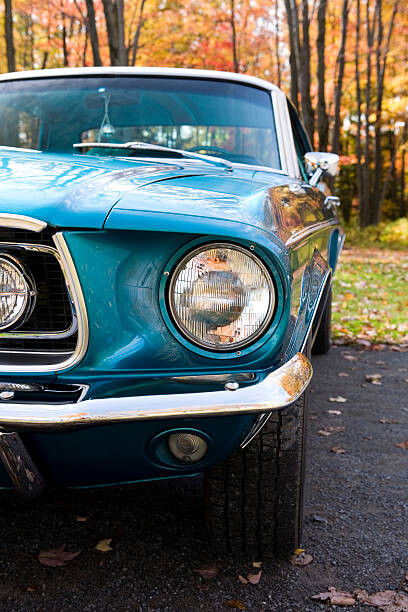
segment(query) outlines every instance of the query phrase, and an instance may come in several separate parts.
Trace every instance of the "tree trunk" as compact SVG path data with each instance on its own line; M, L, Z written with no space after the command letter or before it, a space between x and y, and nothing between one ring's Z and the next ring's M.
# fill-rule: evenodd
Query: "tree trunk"
M406 121L403 130L403 144L401 154L400 194L399 203L399 216L403 217L407 215L407 209L405 197L405 171L406 167L405 160L405 145L408 141L408 124Z
M341 43L337 59L338 73L334 95L334 121L331 144L333 153L339 153L340 147L340 138L341 118L340 114L342 93L345 64L345 53L347 34L348 19L351 2L349 5L349 0L343 0L341 26Z
M299 50L300 46L299 37L298 8L295 0L285 0L285 5L289 35L290 54L289 59L291 79L290 84L290 94L291 100L298 111L299 105Z
M69 56L67 46L67 38L66 23L65 16L66 15L62 14L62 32L63 54L63 59L64 57L63 63L64 67L68 67L69 65Z
M371 124L370 120L371 110L372 84L372 69L371 62L374 39L376 14L371 21L370 17L370 2L367 0L366 5L366 40L367 44L366 67L365 107L364 132L364 163L362 175L362 200L360 204L360 225L362 228L370 225L370 211L371 203L370 199L371 193L371 160L370 133Z
M99 43L96 25L95 11L94 4L93 0L86 0L87 14L87 30L89 34L91 44L93 59L94 66L102 66L102 63L99 48Z
M127 65L127 52L125 44L124 19L124 9L123 0L102 0L104 11L108 35L108 39L111 63L112 66L120 66Z
M13 73L16 69L14 40L13 31L12 8L12 0L4 0L5 14L5 35L6 43L7 63L8 71Z
M136 63L137 53L138 52L140 36L144 21L143 14L144 9L146 0L141 0L139 11L138 21L135 34L133 40L132 45L132 49L131 64L133 67Z
M278 4L277 0L275 2L275 50L277 70L277 84L280 89L281 86L281 67L280 63L279 42L279 19Z
M232 44L233 60L234 72L239 73L239 65L237 49L237 37L236 33L235 14L235 0L230 0L230 21L232 36Z
M377 22L378 26L377 30L376 67L376 86L377 90L376 111L375 136L375 149L374 156L375 164L374 168L373 201L373 205L370 211L370 223L374 224L378 224L380 220L383 201L378 200L383 170L383 165L381 145L382 110L384 87L384 80L386 67L392 34L396 15L398 10L399 0L395 0L391 19L389 24L385 48L382 51L383 33L382 4L382 0L377 0L376 4Z
M311 102L310 89L311 82L310 63L310 53L309 26L308 0L302 0L302 35L301 60L302 70L300 70L300 88L302 108L302 113L303 121L311 143L313 147L314 137L314 114Z
M360 35L360 0L357 0L356 19L356 32L355 55L355 69L356 91L357 128L356 137L357 176L358 200L360 222L360 226L362 226L363 213L362 209L363 203L363 185L362 162L361 134L362 126L361 116L362 112L361 90L360 79L359 57Z
M328 131L329 129L325 98L325 41L326 19L327 0L320 0L318 10L318 34L316 43L318 59L317 70L318 91L317 112L317 123L319 143L319 151L326 151L328 144Z

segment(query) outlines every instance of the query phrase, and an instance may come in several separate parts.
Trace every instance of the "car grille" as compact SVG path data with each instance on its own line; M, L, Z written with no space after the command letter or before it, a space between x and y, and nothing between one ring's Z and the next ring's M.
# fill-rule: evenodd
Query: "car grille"
M37 293L36 304L30 316L20 327L0 333L0 364L17 365L24 354L38 354L38 361L42 364L47 361L45 354L50 353L50 363L59 362L67 358L67 353L72 353L76 348L78 337L75 314L72 307L63 272L58 261L53 252L44 252L40 250L29 250L23 245L34 245L56 249L52 237L54 231L47 228L39 233L26 230L0 228L0 252L12 254L19 259L32 276L35 282ZM58 337L46 337L51 334Z

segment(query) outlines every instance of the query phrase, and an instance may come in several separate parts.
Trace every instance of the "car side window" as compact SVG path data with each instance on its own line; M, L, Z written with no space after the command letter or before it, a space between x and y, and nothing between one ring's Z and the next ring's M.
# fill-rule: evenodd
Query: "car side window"
M312 147L308 137L295 108L289 99L287 100L294 141L301 174L303 179L308 182L308 178L305 167L304 158L305 153L312 151Z

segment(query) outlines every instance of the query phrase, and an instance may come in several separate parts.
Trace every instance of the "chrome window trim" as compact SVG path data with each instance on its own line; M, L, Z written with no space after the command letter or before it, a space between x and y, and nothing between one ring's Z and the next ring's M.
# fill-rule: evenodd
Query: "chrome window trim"
M284 137L282 121L282 111L280 102L279 97L280 99L280 91L271 91L271 98L274 116L276 133L277 134L279 153L280 154L281 172L286 173L284 174L289 174L288 167L288 162L286 153Z
M282 133L282 147L285 153L286 162L288 175L295 178L301 178L301 177L292 130L286 97L284 93L279 90L276 94L278 101L278 110Z
M21 215L17 214L7 213L0 213L0 227L19 229L24 229L36 232L40 232L47 227L47 223L41 220L35 219L28 216Z
M12 243L22 247L28 247L41 251L46 251L54 255L58 260L62 271L77 320L77 328L78 336L76 348L73 352L69 353L69 357L58 364L40 365L31 364L22 366L10 365L0 365L1 373L10 372L16 373L23 372L38 373L59 371L71 368L84 358L88 345L89 339L88 318L84 299L78 276L69 250L64 238L63 233L59 232L53 235L53 240L56 248L50 247L43 245L27 245L16 243ZM48 224L43 225L44 222L22 216L18 219L19 215L12 215L11 224L3 227L15 227L27 229L40 228L33 231L40 231ZM23 351L23 354L33 354L29 353Z
M174 68L152 67L80 67L78 68L64 68L24 71L4 74L0 75L0 81L11 81L23 79L84 76L114 76L118 75L129 76L154 76L207 79L222 80L237 82L251 85L271 91L281 92L279 88L270 82L257 77L224 71L197 69Z

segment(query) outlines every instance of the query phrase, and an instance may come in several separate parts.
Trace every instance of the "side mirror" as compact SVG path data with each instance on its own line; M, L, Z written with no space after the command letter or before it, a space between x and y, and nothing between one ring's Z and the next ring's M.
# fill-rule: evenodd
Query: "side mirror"
M309 152L304 155L306 170L307 174L311 177L309 182L313 186L315 186L323 175L327 175L333 177L337 175L338 171L339 156L333 153L319 152Z

